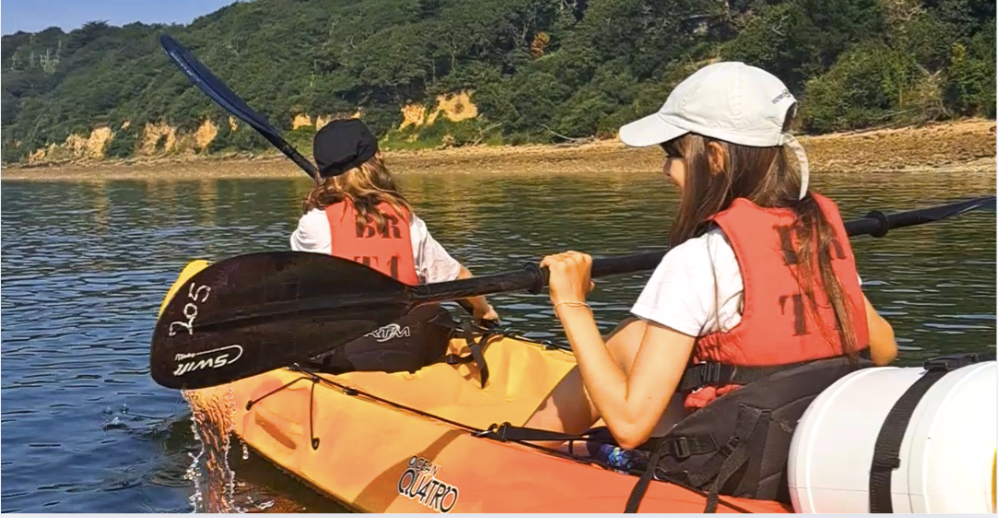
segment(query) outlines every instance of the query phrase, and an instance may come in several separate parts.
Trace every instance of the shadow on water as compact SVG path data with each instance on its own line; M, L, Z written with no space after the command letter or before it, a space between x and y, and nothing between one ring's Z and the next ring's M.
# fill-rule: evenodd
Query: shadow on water
M191 429L190 409L179 393L156 386L149 377L148 345L157 309L166 290L186 263L195 258L217 259L251 251L285 249L309 181L285 180L115 181L88 183L3 183L2 200L9 210L2 212L3 311L9 316L2 330L2 506L4 511L61 512L189 511L195 486L184 476L199 448ZM675 192L659 175L404 175L402 187L433 234L454 256L479 275L514 268L552 252L575 248L598 255L626 253L663 246L677 203ZM902 361L910 364L939 352L995 350L995 214L977 213L942 223L897 231L882 239L857 238L854 242L865 290L875 306L893 323L903 349ZM996 176L917 173L876 173L864 175L821 175L815 187L837 200L846 218L863 215L870 209L897 211L994 192ZM337 511L342 509L251 453L245 461L237 439L227 457L235 472L235 505L251 511ZM503 294L492 299L506 323L535 338L557 338L562 334L545 295ZM591 300L602 328L608 330L625 315L649 275L645 272L601 281Z

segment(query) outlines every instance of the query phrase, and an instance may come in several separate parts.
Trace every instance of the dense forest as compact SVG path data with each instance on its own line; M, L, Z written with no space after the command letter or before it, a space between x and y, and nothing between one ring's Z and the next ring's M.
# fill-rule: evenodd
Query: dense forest
M183 43L231 87L296 141L307 142L312 126L291 130L294 116L345 116L358 112L386 141L413 144L447 141L451 144L549 142L614 135L619 124L657 109L673 85L701 65L717 59L742 61L767 69L785 81L802 102L798 131L816 133L971 116L995 117L995 2L980 0L259 0L236 3L183 26L132 24L117 28L96 20L68 33L54 27L37 33L18 33L2 37L2 159L7 163L22 161L33 151L104 126L114 133L103 152L117 158L134 154L147 124L166 124L188 133L212 119L218 135L198 152L263 149L266 143L244 126L235 125L175 69L158 46L158 35L166 31ZM479 115L456 123L441 117L433 125L400 129L403 105L431 102L442 94L468 91Z

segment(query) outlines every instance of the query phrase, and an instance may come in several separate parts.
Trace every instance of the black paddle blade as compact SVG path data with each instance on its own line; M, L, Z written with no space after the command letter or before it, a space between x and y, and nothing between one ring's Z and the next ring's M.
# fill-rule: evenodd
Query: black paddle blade
M165 307L155 327L150 353L151 375L158 384L174 389L195 389L218 385L293 364L360 337L403 316L410 309L408 286L359 263L322 254L298 252L249 253L207 267L186 281Z
M291 159L310 176L317 177L317 168L285 140L266 118L254 110L206 67L186 48L169 35L163 34L160 38L161 46L181 71L204 93L220 106L246 123L254 129Z

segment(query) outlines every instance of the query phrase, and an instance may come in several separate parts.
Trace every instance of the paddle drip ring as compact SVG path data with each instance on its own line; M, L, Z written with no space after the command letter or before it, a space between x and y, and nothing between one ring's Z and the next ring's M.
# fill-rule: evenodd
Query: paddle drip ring
M879 211L871 211L864 217L877 220L880 226L878 230L869 233L872 237L879 238L885 236L890 229L890 223L886 215Z

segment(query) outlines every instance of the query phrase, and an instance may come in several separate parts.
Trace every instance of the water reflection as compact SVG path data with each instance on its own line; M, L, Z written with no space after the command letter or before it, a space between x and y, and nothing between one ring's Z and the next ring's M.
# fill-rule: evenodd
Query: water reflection
M2 424L3 507L10 511L187 511L192 490L184 476L194 444L187 407L178 394L153 385L148 373L148 345L156 311L168 286L189 259L216 259L257 250L285 249L310 184L303 178L270 180L110 181L91 183L2 183L2 263L7 325L3 327ZM403 188L433 234L458 259L478 274L512 269L547 254L571 248L598 254L620 254L664 246L678 199L672 187L658 175L595 173L517 176L409 174L399 177ZM995 214L975 213L947 222L896 231L884 239L856 238L854 244L868 297L895 325L906 363L945 351L995 350ZM836 199L847 219L871 210L904 210L995 191L995 175L955 175L920 173L873 173L865 175L823 175L815 179L816 188ZM242 502L284 511L334 510L338 507L256 458L231 460L237 472L236 491ZM558 339L561 335L545 295L503 294L493 298L505 320L531 336ZM645 272L603 280L592 297L599 323L606 330L624 317L649 274Z

